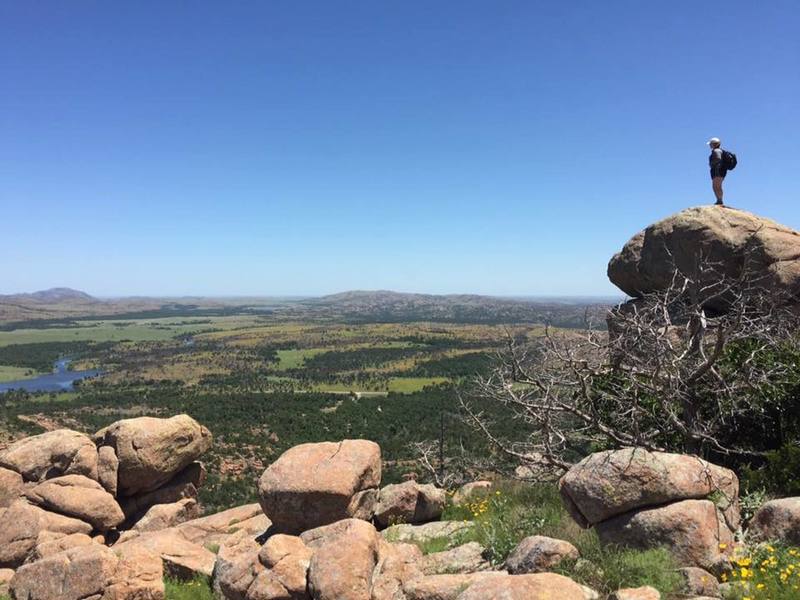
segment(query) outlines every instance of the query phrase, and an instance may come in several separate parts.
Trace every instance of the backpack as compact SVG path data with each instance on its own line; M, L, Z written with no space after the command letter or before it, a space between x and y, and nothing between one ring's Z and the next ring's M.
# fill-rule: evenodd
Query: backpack
M723 149L722 154L722 166L727 170L734 170L737 165L737 158L735 153Z

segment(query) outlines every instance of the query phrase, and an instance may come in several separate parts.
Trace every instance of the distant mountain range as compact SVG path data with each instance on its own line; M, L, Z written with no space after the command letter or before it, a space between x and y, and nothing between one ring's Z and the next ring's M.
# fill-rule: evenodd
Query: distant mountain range
M438 295L387 291L350 291L319 297L289 299L241 298L155 298L139 297L100 300L82 291L61 287L30 293L0 295L0 322L24 325L24 322L123 315L127 318L182 315L189 316L205 311L208 316L241 312L269 314L279 318L294 319L342 319L354 322L394 322L417 321L484 323L545 322L564 327L581 327L588 314L595 322L603 321L608 307L615 302L608 298L509 298L467 294Z
M41 304L78 303L96 303L101 301L86 293L81 291L66 287L57 287L31 293L24 293L8 295L0 295L0 303L22 303L31 302Z

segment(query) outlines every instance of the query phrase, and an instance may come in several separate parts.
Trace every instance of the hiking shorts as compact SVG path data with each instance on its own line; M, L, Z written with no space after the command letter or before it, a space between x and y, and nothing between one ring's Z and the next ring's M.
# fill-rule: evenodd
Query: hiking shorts
M728 170L721 166L710 167L710 175L712 179L719 177L725 178Z

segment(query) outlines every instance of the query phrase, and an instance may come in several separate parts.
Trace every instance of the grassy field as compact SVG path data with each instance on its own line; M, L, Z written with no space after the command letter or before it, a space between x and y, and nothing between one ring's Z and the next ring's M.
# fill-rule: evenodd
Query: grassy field
M78 321L76 326L39 329L18 329L11 331L0 331L0 347L12 344L80 341L109 342L126 340L135 341L162 341L171 339L177 336L220 329L229 330L251 327L257 323L255 318L234 316L235 317L212 317L201 319L162 318L158 319L91 321Z
M32 378L38 375L38 374L27 368L0 365L0 383L25 379Z

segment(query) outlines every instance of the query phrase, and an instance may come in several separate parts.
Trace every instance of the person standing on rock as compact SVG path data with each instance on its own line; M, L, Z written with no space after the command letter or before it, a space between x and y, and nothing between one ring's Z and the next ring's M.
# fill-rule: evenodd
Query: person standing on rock
M727 167L724 160L724 154L721 145L720 139L716 137L712 137L707 143L711 149L711 153L709 157L710 174L712 181L712 188L716 197L716 205L723 205L723 193L722 184L727 172Z

